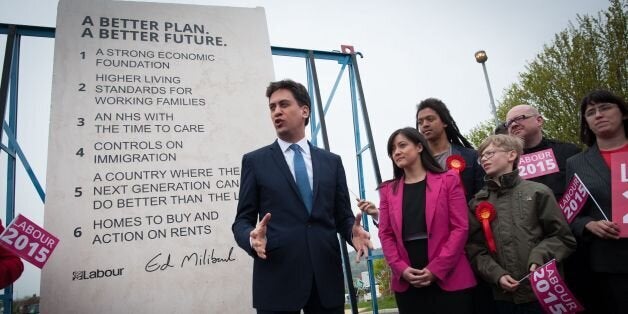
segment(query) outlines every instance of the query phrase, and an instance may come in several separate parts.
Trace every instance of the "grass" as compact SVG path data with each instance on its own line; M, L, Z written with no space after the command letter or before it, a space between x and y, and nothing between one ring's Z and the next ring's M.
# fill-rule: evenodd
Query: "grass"
M389 296L387 296L378 298L378 307L379 309L383 309L396 308L397 306L395 299L393 295ZM358 303L358 308L362 311L372 311L372 305L371 301L361 301L359 302ZM350 304L346 304L344 309L350 309Z

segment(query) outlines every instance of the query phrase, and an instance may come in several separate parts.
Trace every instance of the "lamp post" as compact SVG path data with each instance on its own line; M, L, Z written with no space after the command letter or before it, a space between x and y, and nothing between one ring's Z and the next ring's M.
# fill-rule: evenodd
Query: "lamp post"
M492 91L490 84L489 79L487 72L485 63L487 60L487 56L485 51L484 50L480 50L475 53L475 58L477 62L482 64L482 66L487 86L490 99L491 110L495 121L495 126L496 128L499 124L499 120L497 116L496 109L493 96Z

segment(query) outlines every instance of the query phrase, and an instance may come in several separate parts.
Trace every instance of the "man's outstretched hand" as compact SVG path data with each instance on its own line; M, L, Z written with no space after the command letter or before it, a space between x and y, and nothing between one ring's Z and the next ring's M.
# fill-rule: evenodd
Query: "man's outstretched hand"
M266 235L267 229L267 225L271 217L271 213L267 213L263 218L257 225L255 229L250 232L251 246L257 254L261 259L266 259L266 248L267 240Z

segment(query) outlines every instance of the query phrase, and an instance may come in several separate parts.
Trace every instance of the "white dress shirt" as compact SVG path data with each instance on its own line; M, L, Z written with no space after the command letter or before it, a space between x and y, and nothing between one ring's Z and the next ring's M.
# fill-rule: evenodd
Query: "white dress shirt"
M313 177L312 162L310 150L310 147L307 140L304 138L299 141L295 143L301 148L301 152L305 163L306 169L308 176L308 180L311 188L313 191ZM294 143L290 143L278 138L277 140L280 147L282 151L291 173L296 182L294 167L294 151L289 147Z

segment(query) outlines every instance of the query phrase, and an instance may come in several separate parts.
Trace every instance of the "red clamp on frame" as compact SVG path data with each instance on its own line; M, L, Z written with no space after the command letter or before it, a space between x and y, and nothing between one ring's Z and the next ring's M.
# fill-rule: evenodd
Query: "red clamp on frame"
M354 46L350 45L341 45L341 51L342 53L353 54L355 53L354 48Z

